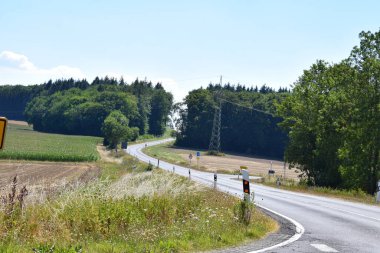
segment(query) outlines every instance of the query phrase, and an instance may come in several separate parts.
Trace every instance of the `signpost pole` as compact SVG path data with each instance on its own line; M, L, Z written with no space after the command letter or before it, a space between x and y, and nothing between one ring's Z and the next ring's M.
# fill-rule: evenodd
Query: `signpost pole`
M217 187L217 173L215 170L214 175L214 189L218 188Z
M242 169L243 186L244 200L248 202L250 202L250 187L249 174L247 170L246 169Z
M197 162L197 168L199 171L199 163L200 155L200 151L198 151L196 152Z

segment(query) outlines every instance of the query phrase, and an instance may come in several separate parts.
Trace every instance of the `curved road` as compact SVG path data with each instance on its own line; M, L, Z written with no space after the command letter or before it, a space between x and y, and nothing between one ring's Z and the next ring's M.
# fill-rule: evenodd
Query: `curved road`
M350 202L332 198L322 197L287 191L255 184L251 186L255 194L255 202L263 207L268 208L288 217L298 222L304 227L305 231L300 238L296 241L281 247L270 250L267 252L369 252L371 253L380 252L380 207ZM218 174L218 189L222 191L242 197L242 183L233 175ZM145 162L157 165L157 159L148 156L140 151L145 147L145 143L128 146L127 152L132 155ZM191 170L191 179L207 185L213 185L213 173ZM160 160L160 168L173 172L173 166L175 166L175 173L185 176L189 176L189 169L184 167L173 165ZM172 140L170 139L150 142L146 145L155 145Z

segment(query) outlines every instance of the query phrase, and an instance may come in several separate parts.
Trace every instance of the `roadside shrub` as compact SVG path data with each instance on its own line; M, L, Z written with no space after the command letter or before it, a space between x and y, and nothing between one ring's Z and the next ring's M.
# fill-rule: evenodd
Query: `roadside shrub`
M247 226L251 223L251 219L254 207L254 204L250 202L245 200L241 200L235 205L234 210L235 214L238 218L241 223Z
M170 129L170 136L174 138L178 137L177 136L177 131L172 129L171 131Z
M149 162L146 168L146 171L152 171L153 169L153 165Z

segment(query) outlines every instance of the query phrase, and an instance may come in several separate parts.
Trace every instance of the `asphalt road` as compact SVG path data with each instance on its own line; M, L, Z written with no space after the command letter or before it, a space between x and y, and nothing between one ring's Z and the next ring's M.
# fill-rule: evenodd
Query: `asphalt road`
M262 207L267 208L285 216L299 223L299 226L305 229L291 239L296 240L284 246L268 250L267 252L363 252L380 253L380 207L362 204L330 198L292 192L255 184L250 184L255 194L255 202ZM218 174L217 182L217 186L219 190L242 197L242 182L237 180L236 176L230 175ZM145 147L145 143L128 146L127 152L132 155L145 162L150 162L154 165L157 165L157 159L147 156L140 150ZM191 179L207 185L212 186L214 177L213 173L191 170ZM189 175L189 169L184 167L173 165L163 161L160 161L159 167L172 172L175 166L175 173L188 177ZM148 142L148 146L159 144L169 140L160 140L162 141Z

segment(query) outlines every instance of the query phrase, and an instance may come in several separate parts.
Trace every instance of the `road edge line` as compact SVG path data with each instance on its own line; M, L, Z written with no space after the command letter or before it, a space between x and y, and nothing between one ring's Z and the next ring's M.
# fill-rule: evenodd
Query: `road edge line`
M289 221L295 225L296 231L294 235L285 241L282 242L275 245L271 246L261 249L247 252L248 253L255 253L264 252L275 249L281 247L285 246L296 241L301 238L305 231L304 227L298 222L291 218L277 212L261 205L256 203L255 205L265 210L283 218Z

